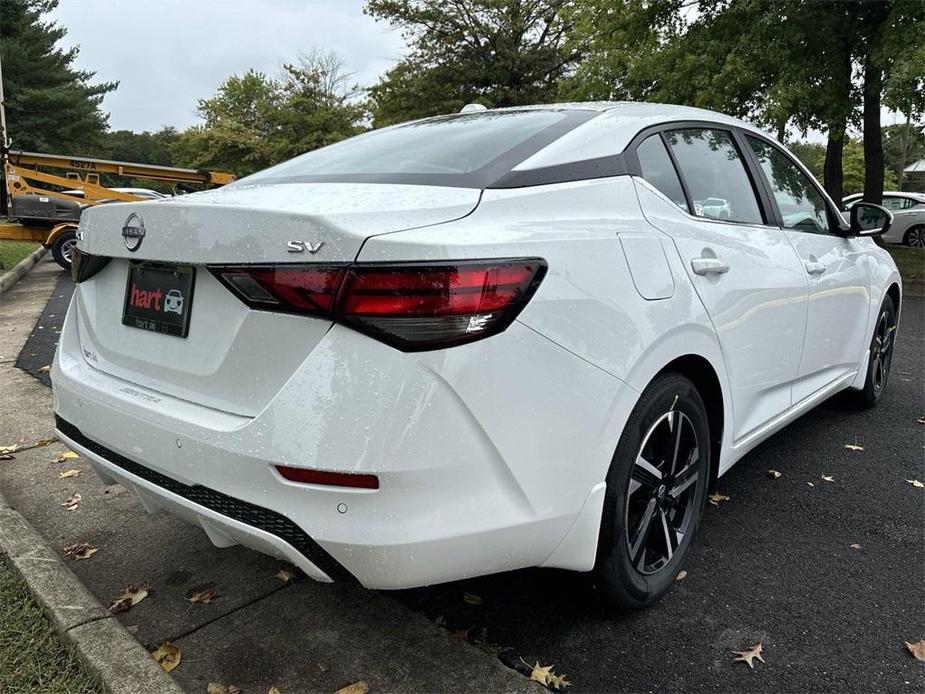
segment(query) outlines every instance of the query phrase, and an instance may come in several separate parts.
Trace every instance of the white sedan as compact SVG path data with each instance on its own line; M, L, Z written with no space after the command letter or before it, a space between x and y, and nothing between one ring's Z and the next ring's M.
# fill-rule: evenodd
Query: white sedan
M166 200L94 207L82 217L74 294L52 370L58 436L88 460L104 480L132 488L148 511L166 510L199 525L219 547L239 543L289 560L317 580L357 582L371 588L403 588L534 566L596 572L606 598L624 609L648 606L669 589L691 550L711 484L754 446L838 391L852 389L860 406L876 404L888 381L902 288L892 258L869 238L889 225L890 213L865 203L854 206L851 225L789 151L747 123L705 110L656 104L604 103L493 110L449 115L373 131L280 164L221 189ZM861 229L861 213L879 216L880 228Z
M883 240L888 243L908 245L914 247L925 247L925 193L889 191L884 191L882 198L882 205L891 212L894 218L893 222L889 230L883 234ZM863 198L862 194L855 194L843 198L843 210L848 211Z

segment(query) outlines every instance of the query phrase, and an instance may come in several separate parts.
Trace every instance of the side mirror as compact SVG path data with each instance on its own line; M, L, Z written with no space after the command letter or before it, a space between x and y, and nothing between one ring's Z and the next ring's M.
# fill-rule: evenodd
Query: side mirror
M856 236L874 236L883 234L889 229L893 221L893 215L889 210L879 205L862 201L853 205L850 211L850 224L849 235Z

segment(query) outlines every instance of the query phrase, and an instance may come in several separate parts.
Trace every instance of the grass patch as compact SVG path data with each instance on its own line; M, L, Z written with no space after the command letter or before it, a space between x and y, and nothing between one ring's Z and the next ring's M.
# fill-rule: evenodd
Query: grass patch
M11 269L25 257L38 248L38 244L31 242L0 240L0 274Z
M925 280L925 248L915 248L906 246L892 245L885 246L894 259L904 282L912 280L916 280L920 281Z
M43 694L72 693L95 693L104 691L96 679L85 670L76 654L60 640L42 610L31 597L24 583L5 557L0 556L0 692L39 692Z

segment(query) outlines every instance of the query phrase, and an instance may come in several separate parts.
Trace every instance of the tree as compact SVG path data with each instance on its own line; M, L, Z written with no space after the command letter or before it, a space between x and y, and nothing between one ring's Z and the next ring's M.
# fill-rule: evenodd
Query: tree
M304 152L321 147L360 132L364 109L352 100L353 93L345 87L349 76L343 73L341 60L330 54L314 52L301 57L296 64L284 65L280 79L272 79L262 73L250 70L241 76L230 76L213 97L199 101L199 112L205 122L182 132L170 151L179 164L191 167L227 170L239 175L246 175Z
M109 117L100 108L103 96L117 88L116 82L92 83L94 72L74 69L73 64L79 52L77 47L65 51L54 46L66 35L66 29L41 18L57 6L57 0L1 0L0 5L0 59L2 63L5 103L9 135L17 149L66 154L95 154Z
M687 104L721 111L751 120L772 130L783 140L790 124L803 131L820 127L830 133L824 172L827 188L840 198L841 152L849 115L852 111L851 50L848 13L842 4L808 3L791 0L743 0L715 2L704 0L585 0L572 6L576 27L571 39L588 47L589 56L564 88L566 93L582 98L621 98Z
M892 109L906 114L906 123L902 130L902 138L897 138L901 143L897 155L891 161L891 142L887 137L893 133L889 128L884 128L884 153L888 162L895 162L898 180L898 188L902 188L905 165L924 156L921 145L923 134L921 122L925 114L925 41L918 41L911 44L899 53L886 83L884 93L884 103Z
M199 100L198 112L205 122L184 131L171 150L175 158L182 165L193 167L225 170L241 175L254 172L273 163L270 144L273 135L272 114L279 109L279 85L262 73L250 70L240 76L234 75L223 81L214 97Z
M365 13L399 27L412 49L411 54L389 71L383 80L369 90L374 121L377 126L403 120L457 111L468 102L480 102L493 108L555 101L559 80L567 75L580 57L581 51L565 45L566 36L573 26L561 12L571 1L563 0L368 0Z
M902 171L911 163L925 158L925 127L912 123L911 118L905 124L887 126L883 127L883 146L886 169L894 175L897 181L897 188L901 190L905 176Z
M174 127L166 127L154 133L146 131L139 133L127 130L109 131L102 138L100 144L100 156L117 161L137 162L157 165L170 166L174 163L169 149L180 135Z
M564 92L583 98L627 98L702 106L743 117L774 130L781 140L791 126L802 132L818 128L828 134L823 174L826 189L838 200L843 194L842 160L849 128L860 122L863 109L870 186L882 185L883 165L879 131L880 96L885 85L895 84L905 98L921 89L921 64L905 56L910 47L920 47L924 6L921 0L848 1L835 3L779 0L583 0L570 6L569 15L576 24L570 41L588 50L588 57L564 86ZM894 67L907 64L905 80L890 80Z

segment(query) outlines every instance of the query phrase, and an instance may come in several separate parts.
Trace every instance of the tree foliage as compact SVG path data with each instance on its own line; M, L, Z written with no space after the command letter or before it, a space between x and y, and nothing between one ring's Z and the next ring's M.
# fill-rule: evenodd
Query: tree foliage
M570 0L368 0L365 11L373 17L386 21L400 29L412 48L411 53L386 74L383 80L369 90L374 123L378 125L459 110L465 103L478 102L494 108L555 101L559 81L568 74L580 56L580 50L565 43L573 24L562 13Z
M352 99L353 94L346 88L348 76L343 73L341 61L335 55L316 52L302 57L297 63L284 65L282 74L277 80L252 70L228 78L213 97L199 100L199 112L205 123L185 130L171 149L177 164L198 168L218 169L245 175L313 149L333 143L361 131L364 109Z
M575 28L570 41L588 51L587 57L563 87L566 94L580 98L625 98L702 106L747 118L784 136L789 126L803 132L813 128L827 132L829 139L823 170L827 186L836 198L842 194L842 154L850 127L861 123L862 104L868 101L865 140L870 161L868 176L874 182L884 166L879 154L879 97L884 83L892 104L918 108L922 100L921 37L925 4L918 0L811 2L796 0L582 0L569 7Z
M75 69L73 64L78 54L78 47L66 51L56 47L56 43L66 35L66 29L41 18L57 6L57 0L1 0L0 5L0 59L3 70L3 84L8 130L14 149L79 155L96 153L102 133L106 130L108 117L100 108L104 95L118 87L116 82L93 83L94 72Z

